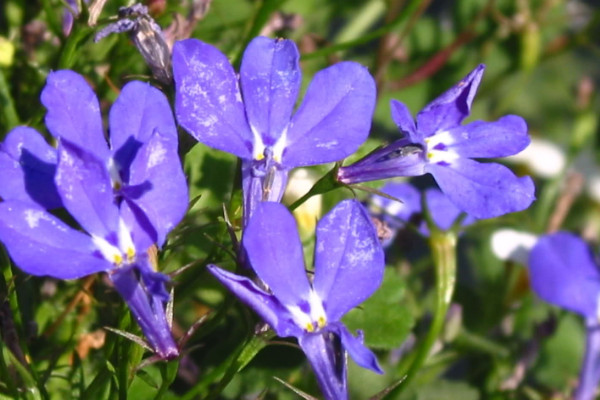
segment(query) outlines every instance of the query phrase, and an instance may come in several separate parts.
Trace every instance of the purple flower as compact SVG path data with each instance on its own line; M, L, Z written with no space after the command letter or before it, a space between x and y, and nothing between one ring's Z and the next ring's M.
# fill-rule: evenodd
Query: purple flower
M179 355L164 314L164 303L169 297L163 286L167 277L153 270L148 253L151 246L164 244L167 233L182 219L187 207L187 186L177 154L177 131L166 97L159 91L146 83L132 82L126 85L110 111L110 148L105 139L98 101L92 90L81 76L71 71L64 70L50 74L41 98L48 111L45 122L49 131L58 141L58 150L51 147L31 128L16 128L7 136L0 153L0 164L7 164L4 180L9 188L0 193L4 201L0 203L0 237L14 262L23 270L34 275L46 275L61 279L74 279L105 270L119 292L123 296L155 352L165 359ZM46 210L62 205L79 225L81 230L73 228Z
M401 202L380 196L374 195L371 200L371 204L381 211L376 216L382 219L391 228L396 231L402 228L408 223L414 223L418 231L425 236L429 236L430 232L426 222L423 217L421 194L418 189L408 183L395 183L391 182L382 187L380 191L389 195L401 201ZM426 204L430 215L434 224L441 230L445 231L449 230L463 211L459 209L450 201L446 195L436 188L429 188L424 192ZM475 219L474 217L467 215L462 222L463 226L473 223Z
M360 203L354 200L347 200L342 202L318 222L316 235L314 279L311 284L306 275L302 247L293 217L282 204L267 202L258 204L244 234L243 243L251 264L258 276L270 290L263 289L246 277L238 276L212 265L208 268L222 283L253 309L282 337L295 336L313 368L326 399L347 399L345 357L340 357L346 350L360 366L381 373L374 354L362 344L362 334L355 338L340 321L342 316L365 300L377 289L383 279L384 261L383 252L369 217Z
M576 394L576 400L585 400L594 399L597 386L600 380L600 270L595 257L588 245L580 238L570 233L564 232L559 232L541 237L531 251L529 257L530 278L532 287L539 297L548 302L579 314L585 318L587 329L587 341L585 355L581 371L579 384Z
M259 201L280 201L286 186L288 172L291 168L337 161L353 153L368 136L375 102L375 84L367 69L353 62L340 62L317 73L308 88L303 102L292 116L301 83L298 49L292 41L258 37L251 41L244 53L238 78L226 57L213 46L194 39L189 39L175 43L173 51L173 70L176 87L176 116L180 125L199 141L210 147L229 152L242 159L242 174L246 223Z
M418 113L415 121L404 104L395 100L391 101L392 117L404 136L391 144L375 151L356 163L339 169L338 181L348 184L400 176L416 176L431 173L442 190L458 208L478 218L490 218L525 209L534 201L534 185L530 177L518 178L506 167L496 163L481 163L473 159L504 157L518 153L530 144L526 124L522 118L514 115L505 116L494 122L475 121L461 126L462 121L469 115L472 102L482 77L484 65L480 65L455 86L437 98Z
M81 12L78 0L64 0L67 4L64 8L63 13L62 28L64 36L69 36L73 27L74 22L75 18L77 18ZM83 0L83 2L87 4L90 0Z

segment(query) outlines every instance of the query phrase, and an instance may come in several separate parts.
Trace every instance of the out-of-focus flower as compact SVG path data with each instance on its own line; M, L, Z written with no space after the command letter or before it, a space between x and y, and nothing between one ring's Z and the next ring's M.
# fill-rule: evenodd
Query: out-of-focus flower
M7 67L12 65L14 56L15 48L14 44L12 42L1 36L0 37L0 67Z
M131 39L151 70L154 77L164 84L170 84L172 80L171 61L171 53L169 47L166 42L160 27L149 14L147 7L138 3L128 7L123 7L119 8L119 20L105 27L96 34L94 40L96 42L113 33L118 33L129 32Z
M265 290L246 277L236 275L212 265L208 268L222 283L253 309L282 337L295 336L313 368L322 391L326 399L347 399L345 351L361 366L381 373L375 355L362 344L362 334L355 338L340 320L342 316L368 298L379 286L383 278L384 255L366 210L355 200L346 200L339 204L319 221L316 234L314 278L312 284L306 276L302 246L299 239L294 219L284 206L278 203L268 202L258 203L243 238L243 244L253 269L270 290Z
M413 223L419 232L425 236L429 236L430 232L426 222L422 215L423 211L422 207L421 194L418 189L408 183L387 183L380 191L393 197L399 201L375 195L371 200L375 215L380 218L390 227L396 231L402 228L408 223ZM437 188L428 188L424 193L427 208L432 221L439 229L444 231L449 230L463 212L458 208ZM462 221L463 226L473 223L475 218L468 215ZM390 241L386 241L384 245L391 243L391 237Z
M147 251L154 246L163 244L168 233L182 218L187 208L187 186L177 153L177 131L167 99L161 92L146 83L132 82L125 86L110 112L110 148L105 139L98 101L93 91L81 76L71 71L65 70L50 74L41 98L48 111L45 121L48 129L58 141L58 150L52 149L34 129L20 127L10 132L3 144L0 159L3 169L5 186L0 194L4 201L0 203L0 238L18 267L31 274L66 279L74 279L105 270L117 290L124 298L154 351L162 358L171 358L179 355L165 316L164 302L170 297L163 286L168 277L153 270ZM63 206L82 229L73 228L46 210Z
M590 400L595 398L596 389L600 380L600 270L597 260L588 245L580 238L573 234L565 232L558 232L553 234L542 236L530 252L529 263L531 286L540 298L550 303L579 314L585 318L587 330L587 338L586 349L578 386L575 396L576 400Z
M563 150L554 143L546 140L533 137L530 144L522 152L506 158L507 161L525 164L536 176L543 178L551 178L556 176L562 172L566 165L566 156Z
M369 132L375 101L375 82L365 67L353 62L340 62L317 73L308 88L303 102L292 117L293 111L301 84L301 73L297 48L293 41L258 37L250 42L243 56L239 77L235 73L226 56L213 46L194 39L189 39L175 43L173 51L173 65L176 88L176 115L180 125L199 141L210 147L229 152L241 158L246 223L259 201L280 201L285 189L289 170L293 168L337 161L353 153L366 138Z
M523 265L527 265L530 251L536 243L538 239L538 237L532 233L519 231L512 229L500 229L493 233L491 239L491 245L493 253L501 260L507 261L508 260L517 262Z
M375 151L353 164L339 169L338 181L348 184L401 176L416 176L431 173L442 190L458 208L477 218L490 218L527 208L534 199L534 185L530 177L517 178L506 166L495 163L481 163L473 159L504 157L515 154L526 148L529 143L526 123L522 118L514 115L505 116L494 122L475 121L461 126L462 121L469 115L472 102L482 77L484 66L480 65L456 85L425 107L416 117L416 124L407 107L399 101L391 100L392 118L405 136L391 144Z

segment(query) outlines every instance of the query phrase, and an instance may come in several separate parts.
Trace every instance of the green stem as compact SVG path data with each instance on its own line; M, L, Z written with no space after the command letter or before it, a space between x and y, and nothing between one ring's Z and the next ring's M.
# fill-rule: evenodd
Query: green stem
M436 282L436 299L433 320L425 338L419 347L410 367L406 373L406 377L395 390L391 391L398 393L408 386L427 359L434 344L443 328L446 316L455 287L456 273L456 233L451 231L445 232L433 229L429 240L429 244L432 251L432 255L435 266Z
M269 340L274 336L274 332L270 330L263 334L254 335L248 340L241 344L231 356L214 370L204 375L201 381L197 384L182 397L182 400L189 400L198 397L208 400L218 398L222 391L233 378L235 374L245 367L258 353L263 348L267 345ZM219 383L211 390L207 397L205 394L209 387L213 385L219 379Z
M311 197L317 195L323 194L345 185L337 181L336 177L339 166L337 164L333 169L317 181L309 191L297 200L289 207L290 211L294 210L306 201Z
M5 117L7 131L15 127L20 124L18 115L15 108L14 103L3 71L0 67L0 109Z

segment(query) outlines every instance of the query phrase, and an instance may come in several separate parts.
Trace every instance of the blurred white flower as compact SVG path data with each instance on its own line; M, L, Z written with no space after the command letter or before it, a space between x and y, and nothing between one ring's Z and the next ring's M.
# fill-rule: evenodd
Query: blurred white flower
M495 231L491 238L491 245L493 253L501 260L517 262L524 265L527 265L528 256L531 249L537 241L538 237L532 233L514 230L515 229L502 229Z
M551 178L558 175L565 167L566 163L566 157L564 152L561 147L550 141L532 137L531 142L527 148L514 156L507 157L506 160L518 163L524 163L536 176L544 178Z

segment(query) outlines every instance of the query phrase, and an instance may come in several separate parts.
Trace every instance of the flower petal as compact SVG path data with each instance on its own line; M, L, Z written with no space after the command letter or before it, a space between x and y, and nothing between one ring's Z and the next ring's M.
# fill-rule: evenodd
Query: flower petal
M498 121L492 122L476 121L463 126L456 127L448 132L452 138L452 142L448 147L453 151L463 157L474 158L485 158L504 157L517 154L528 146L530 142L526 123L521 117L513 115L501 117Z
M184 175L178 155L172 139L155 132L139 150L130 168L129 186L123 188L122 193L142 210L156 234L152 239L159 247L164 243L166 236L177 224L183 217L188 207L188 196L186 179Z
M303 335L298 338L300 346L309 360L318 382L322 393L326 400L341 400L348 399L347 386L347 369L345 352L338 337L325 332Z
M587 318L598 319L598 303L600 292L600 271L594 261L594 257L588 245L580 238L573 234L566 232L559 232L541 237L531 251L529 257L529 264L530 278L533 290L544 300L550 303L580 314Z
M416 130L415 122L413 117L410 111L407 106L403 103L397 100L392 99L390 103L391 113L392 118L404 136L411 138L415 137L418 138L418 136L415 136Z
M49 73L47 83L41 94L41 100L48 111L45 118L46 127L55 138L63 138L92 153L101 160L107 159L109 155L109 149L104 135L98 100L92 89L81 75L69 70L62 70Z
M9 200L0 203L0 239L4 244L8 252L18 267L29 274L41 276L50 276L61 279L76 279L94 273L111 269L113 265L107 262L98 251L90 236L73 229L43 209L35 204Z
M417 114L417 132L424 137L430 136L441 130L446 130L458 126L470 113L470 108L483 74L485 67L482 63L472 71L456 85L438 97Z
M317 73L308 88L304 100L293 118L286 137L281 164L289 168L338 161L355 152L368 136L375 104L376 90L374 80L365 67L353 62L340 62Z
M282 39L272 39L264 37L257 37L250 42L245 51L241 65L240 78L247 118L250 125L254 132L261 136L265 144L273 145L287 128L298 94L301 82L301 75L298 50L293 41Z
M271 290L277 299L283 304L296 306L309 299L310 287L308 279L306 275L302 247L297 230L295 220L291 213L282 204L271 202L263 202L257 205L244 233L242 241L252 267L260 278Z
M54 182L57 160L56 149L50 146L36 130L26 127L17 127L8 133L0 148L0 168L3 174L2 183L0 187L0 197L5 200L11 199L27 201L32 201L47 209L54 209L62 206L62 202L59 196Z
M294 323L290 314L279 302L276 297L265 292L249 279L245 277L233 274L214 265L209 265L208 269L217 279L240 299L244 303L250 307L267 323L275 330L280 337L298 336L303 333Z
M436 188L430 188L425 193L428 209L435 225L442 230L449 230L460 215L463 211L456 206L443 192ZM462 220L462 226L463 226L473 223L475 219L472 216L468 215ZM421 230L426 235L430 235L428 230L425 225Z
M139 280L134 267L115 269L109 276L116 289L127 303L131 311L142 330L149 343L156 353L163 359L171 359L175 358L179 355L179 351L174 341L165 315L163 302L160 296L150 292Z
M169 103L162 92L146 83L134 81L127 84L122 90L119 96L111 108L109 116L111 147L115 155L115 159L122 171L127 171L139 147L150 140L155 133L173 142L173 147L177 148L177 131ZM127 177L121 177L126 181Z
M116 245L116 237L112 237L118 232L119 222L119 212L114 199L112 184L105 164L91 153L65 140L60 141L58 151L58 164L55 181L64 206L83 228L89 233L103 238Z
M253 137L244 113L244 108L235 73L226 57L219 50L212 46L195 39L188 39L175 43L173 50L173 70L176 89L176 98L175 103L176 117L180 125L199 141L210 147L229 152L241 158L248 159L252 157L252 147Z
M325 309L329 322L338 321L345 313L365 300L379 287L383 278L384 266L384 255L376 233L369 216L358 200L344 200L319 221L317 227L315 251L315 273L313 286L319 297L323 300Z
M330 325L330 329L336 333L341 339L342 346L348 353L353 360L360 366L380 374L383 374L383 370L379 366L376 356L372 351L363 344L363 335L361 331L358 331L358 336L354 337L346 327L341 323Z
M458 158L450 165L431 164L427 165L427 171L431 173L442 190L458 208L477 218L493 218L507 213L525 210L535 199L535 188L532 180L529 176L519 177L515 176L511 170L504 166L496 163L481 163L465 158Z
M401 201L401 202L375 195L372 199L371 203L380 208L385 212L384 217L394 229L398 229L411 219L414 214L421 213L421 194L414 186L406 182L396 183L398 182L389 182L379 190L389 195ZM385 218L385 215L393 217L391 218Z

